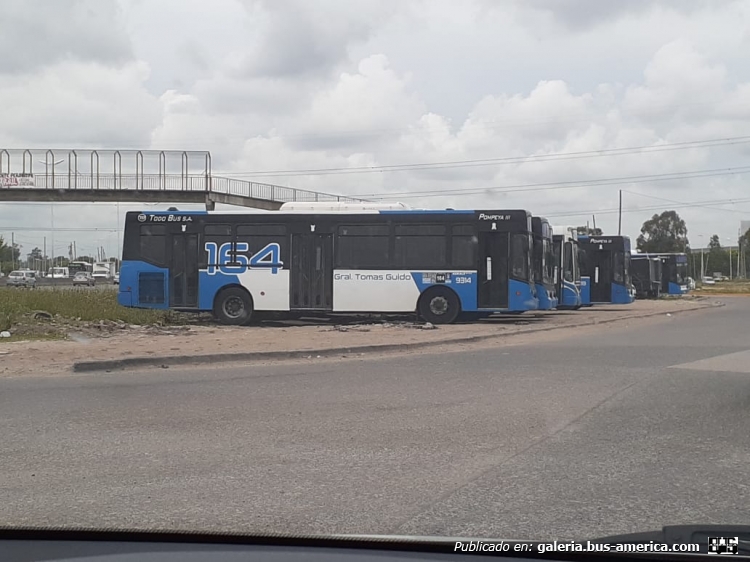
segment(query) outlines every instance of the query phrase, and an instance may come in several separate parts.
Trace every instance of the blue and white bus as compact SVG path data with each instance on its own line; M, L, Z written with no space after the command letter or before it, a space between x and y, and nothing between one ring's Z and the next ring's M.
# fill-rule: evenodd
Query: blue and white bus
M629 236L579 236L578 240L581 253L582 276L589 277L590 291L590 303L595 304L601 303L624 304L631 304L634 300L634 290L631 283L630 272L631 246Z
M575 228L554 229L563 233L553 235L553 241L555 261L558 301L557 309L564 310L577 310L582 306L581 291L581 280L577 238L577 232Z
M553 239L553 230L546 218L533 216L532 221L533 247L533 269L537 295L540 310L554 310L558 304L558 294L555 279Z
M298 316L307 313L416 313L432 323L450 323L462 315L486 316L496 312L518 312L539 308L532 276L531 214L524 210L415 210L400 204L286 204L278 211L250 213L184 212L128 212L126 217L118 301L122 306L190 311L212 311L220 322L239 326L266 312L280 312Z
M644 254L633 254L634 259L650 259L657 258L661 260L661 294L678 295L686 294L688 291L687 279L688 275L688 261L686 253L648 253Z

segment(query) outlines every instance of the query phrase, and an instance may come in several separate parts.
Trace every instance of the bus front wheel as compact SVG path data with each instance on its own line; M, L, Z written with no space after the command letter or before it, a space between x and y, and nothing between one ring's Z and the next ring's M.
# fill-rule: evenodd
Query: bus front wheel
M454 322L457 318L460 312L460 302L457 296L452 290L445 287L434 287L429 289L421 296L418 306L418 310L421 318L434 324L448 324Z
M227 325L243 325L249 322L252 315L253 309L252 300L249 294L245 289L238 287L228 287L220 292L215 299L214 310L214 314L220 323Z

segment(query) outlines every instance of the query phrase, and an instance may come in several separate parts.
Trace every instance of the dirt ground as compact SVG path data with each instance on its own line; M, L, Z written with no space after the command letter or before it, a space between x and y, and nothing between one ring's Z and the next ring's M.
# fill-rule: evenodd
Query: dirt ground
M122 359L136 357L159 357L276 351L310 351L312 358L317 351L335 348L426 342L443 342L447 345L470 338L507 336L541 329L579 326L683 311L713 306L716 300L703 298L682 298L656 301L638 301L628 306L599 306L577 311L560 311L538 312L492 318L483 321L431 327L406 318L397 319L347 318L286 322L265 322L258 326L229 327L212 324L164 327L150 326L135 326L111 322L99 326L87 325L83 331L69 333L69 339L54 341L23 341L0 344L0 377L13 377L33 374L44 375L70 373L74 362Z

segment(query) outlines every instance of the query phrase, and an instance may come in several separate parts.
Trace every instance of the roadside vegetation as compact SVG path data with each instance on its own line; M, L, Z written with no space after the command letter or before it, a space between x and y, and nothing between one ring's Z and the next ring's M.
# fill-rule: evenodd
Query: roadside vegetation
M105 290L89 290L85 288L45 289L29 289L0 287L0 331L9 331L14 335L24 335L43 337L64 337L59 325L103 321L142 325L157 325L161 326L185 323L185 316L172 311L157 311L126 308L118 305L116 292ZM36 327L46 326L50 329L30 329Z
M714 284L707 284L699 285L695 293L698 294L750 294L750 279L740 279L738 280L727 280L718 282Z

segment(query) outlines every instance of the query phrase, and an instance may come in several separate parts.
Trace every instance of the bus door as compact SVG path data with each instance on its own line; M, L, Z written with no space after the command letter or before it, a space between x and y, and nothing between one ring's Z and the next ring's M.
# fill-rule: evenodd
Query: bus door
M589 252L589 259L591 276L590 277L590 287L591 302L611 302L612 298L611 294L612 272L612 254L608 251L599 251L595 250Z
M478 279L478 309L507 308L509 303L508 275L509 267L509 254L510 248L508 232L488 231L479 233L479 256Z
M328 233L292 233L291 256L290 309L327 310L332 310L332 289L333 267L332 235Z
M199 253L198 233L173 233L171 237L169 264L169 306L173 307L198 308Z

